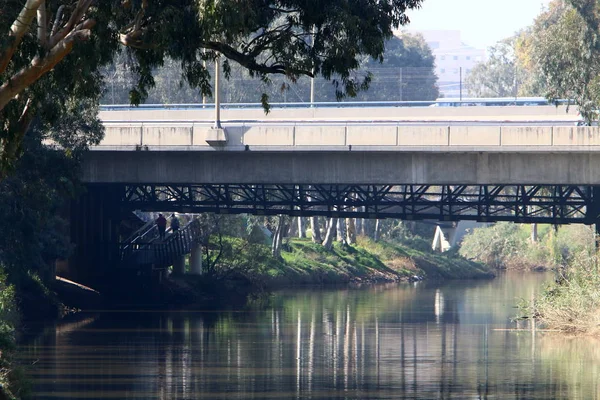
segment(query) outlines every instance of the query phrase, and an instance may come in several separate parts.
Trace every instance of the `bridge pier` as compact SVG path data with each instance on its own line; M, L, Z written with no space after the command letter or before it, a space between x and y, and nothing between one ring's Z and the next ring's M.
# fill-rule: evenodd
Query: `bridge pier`
M202 244L196 244L192 249L190 259L190 274L195 275L202 275Z
M185 274L185 256L186 255L176 256L173 262L173 275L177 276L181 276Z
M70 203L70 232L71 242L75 247L74 251L69 260L57 269L57 275L94 287L110 278L113 269L117 267L119 262L119 228L121 219L120 204L122 190L117 186L105 185L101 186L88 186L85 193Z

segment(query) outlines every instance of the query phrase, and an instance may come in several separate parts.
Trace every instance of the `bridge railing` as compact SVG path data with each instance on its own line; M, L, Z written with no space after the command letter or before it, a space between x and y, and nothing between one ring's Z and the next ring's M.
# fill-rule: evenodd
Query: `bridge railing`
M565 105L574 103L561 98L551 102L544 98L536 97L534 98L446 98L424 101L357 101L329 102L274 102L269 104L271 109L308 108L359 108L382 107L452 107L513 106ZM177 103L173 104L143 104L136 106L125 104L104 104L100 106L100 111L131 110L177 110L200 109L214 109L214 103ZM259 103L221 103L221 109L262 109L263 105Z
M154 244L155 257L154 268L159 269L165 268L173 264L175 258L190 253L193 247L198 241L201 235L201 227L200 222L196 219L194 219L182 229L170 235L164 242Z
M522 146L528 150L555 151L572 151L575 147L586 146L595 148L600 145L600 127L577 127L573 122L565 121L563 126L440 125L404 125L392 123L280 124L276 125L242 124L227 126L227 149L240 151L275 150L329 151L334 150L357 150L378 150L377 146L386 146L386 150L411 151L418 147L444 149L478 151L485 147L506 151L522 151ZM211 130L210 124L189 124L167 125L149 124L106 124L106 135L100 144L92 150L120 150L124 151L170 149L209 151L213 149L208 141Z
M201 235L201 229L200 222L196 219L194 219L179 231L172 233L163 241L158 240L157 228L154 225L156 236L152 237L151 241L144 243L125 243L121 245L121 265L124 267L136 267L145 264L151 264L156 269L163 269L173 264L174 258L190 253L193 247L198 241Z

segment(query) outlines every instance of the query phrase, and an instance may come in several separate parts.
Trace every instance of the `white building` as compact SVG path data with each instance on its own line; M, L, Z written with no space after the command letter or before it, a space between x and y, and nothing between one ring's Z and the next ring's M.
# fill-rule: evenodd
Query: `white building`
M447 97L459 97L461 93L461 83L463 84L462 93L463 97L467 97L468 92L464 85L465 78L474 66L478 63L486 60L486 54L485 50L471 47L461 41L461 32L457 30L425 30L421 31L413 31L421 34L430 47L436 59L436 73L438 77L438 83L440 91L440 96Z

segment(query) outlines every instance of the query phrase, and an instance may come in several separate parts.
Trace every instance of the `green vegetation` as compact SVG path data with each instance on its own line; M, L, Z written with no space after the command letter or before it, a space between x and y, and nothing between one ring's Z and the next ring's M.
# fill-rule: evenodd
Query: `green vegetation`
M533 96L544 95L550 99L570 99L578 108L583 120L589 124L598 119L599 115L597 111L600 107L600 81L598 73L600 66L600 3L596 0L553 0L545 10L539 15L531 26L512 37L502 41L490 49L490 56L488 60L475 66L467 78L470 94L482 96Z
M0 399L10 399L19 394L18 385L12 372L11 363L11 359L14 348L14 329L18 321L18 316L15 301L15 294L14 287L7 284L5 276L0 267Z
M469 259L481 262L498 269L515 269L558 268L571 264L581 253L590 254L594 248L594 233L590 227L583 225L571 225L560 227L555 231L551 225L537 225L539 226L501 222L485 228L478 228L464 238L459 251L462 256ZM532 240L532 228L536 233L536 241Z
M330 252L321 245L313 243L308 239L288 239L281 251L281 258L274 258L269 247L261 244L250 244L244 239L225 237L223 241L222 256L216 269L218 276L227 277L242 275L251 282L269 287L302 284L335 284L367 282L387 282L408 280L415 276L431 279L465 279L490 278L495 275L484 265L466 260L456 254L444 255L434 253L430 250L418 250L399 243L384 241L375 242L371 239L359 236L357 245L351 246L336 242Z
M529 97L542 96L544 92L543 84L534 66L528 63L528 49L522 45L522 38L528 33L523 33L501 41L488 49L488 59L475 65L466 78L466 85L471 97L512 97L519 96Z
M597 257L582 252L571 260L570 265L559 272L556 281L545 289L543 293L532 302L523 302L520 307L524 316L536 319L549 329L556 329L566 333L596 335L600 335L600 268Z
M554 99L572 99L577 106L582 117L588 123L598 119L597 111L600 106L600 82L597 71L600 67L600 4L595 0L554 0L546 11L537 18L531 30L529 37L525 39L526 47L530 49L532 64L537 65L540 76L546 84L547 97Z

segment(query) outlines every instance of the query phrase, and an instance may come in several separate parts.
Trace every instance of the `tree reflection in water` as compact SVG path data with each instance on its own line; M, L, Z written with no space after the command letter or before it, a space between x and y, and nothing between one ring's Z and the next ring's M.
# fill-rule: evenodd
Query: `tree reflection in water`
M274 294L267 306L220 312L183 311L167 313L147 312L100 313L95 320L70 330L52 329L23 350L23 362L30 365L37 360L29 369L38 399L101 398L189 399L200 398L277 398L348 399L450 398L585 399L598 398L600 360L596 344L577 339L557 339L544 334L509 330L516 300L541 289L543 282L551 277L538 274L502 275L493 281L406 285L334 290L302 290Z

